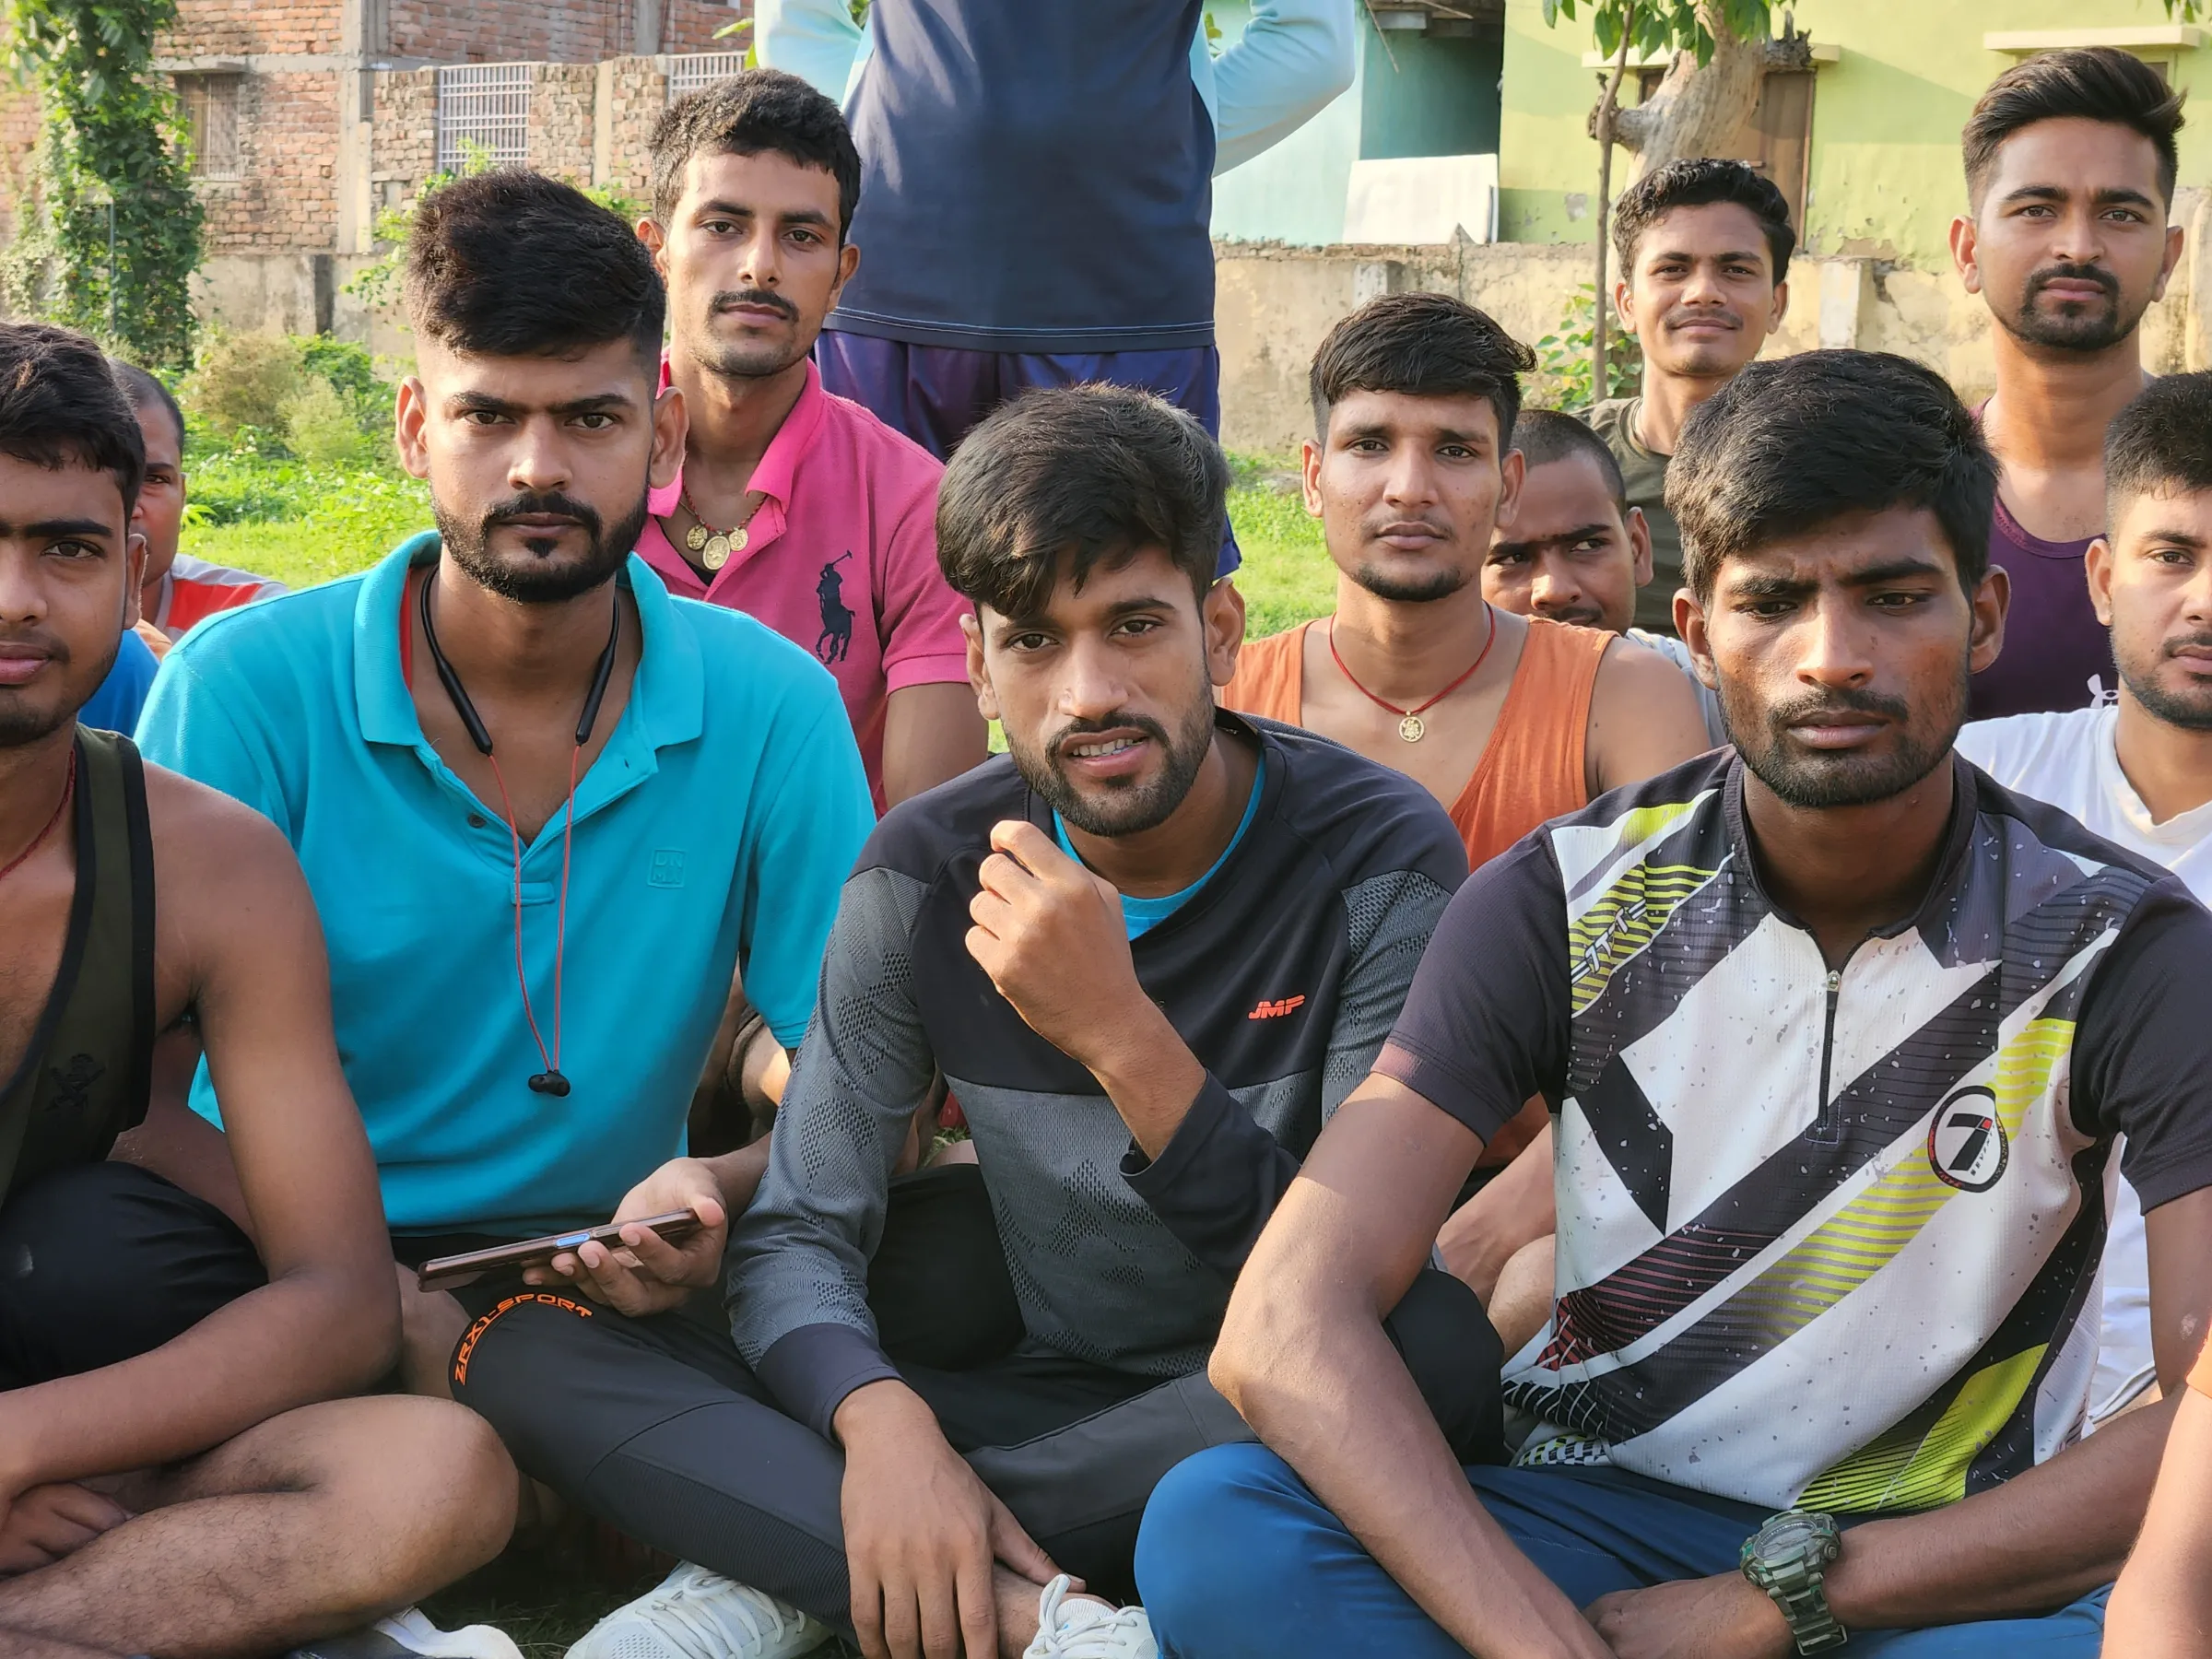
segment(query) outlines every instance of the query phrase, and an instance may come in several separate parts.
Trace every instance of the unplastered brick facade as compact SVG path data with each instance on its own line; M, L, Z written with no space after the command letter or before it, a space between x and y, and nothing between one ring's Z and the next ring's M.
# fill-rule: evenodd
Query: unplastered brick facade
M541 0L475 0L461 6L451 0L387 0L390 49L394 55L440 62L543 61L566 64L591 63L643 53L693 53L717 50L716 32L746 14L716 0L600 0L595 4L546 4Z
M670 58L744 47L745 40L715 37L750 14L751 1L705 0L180 0L177 22L157 46L159 69L178 78L211 132L197 168L210 271L219 261L274 256L319 262L311 287L326 296L333 286L329 262L369 255L377 210L404 204L436 168L439 65L528 64L527 161L579 183L611 182L641 198L647 179L643 140L666 101ZM39 115L31 93L0 85L0 236L6 235L26 190ZM327 299L312 320L328 326Z

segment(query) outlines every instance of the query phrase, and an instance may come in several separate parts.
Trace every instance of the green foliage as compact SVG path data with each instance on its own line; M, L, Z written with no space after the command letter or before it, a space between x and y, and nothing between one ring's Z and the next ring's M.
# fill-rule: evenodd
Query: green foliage
M1530 394L1531 405L1579 414L1602 399L1593 395L1593 345L1595 317L1594 288L1583 283L1571 295L1554 331L1535 341L1539 377ZM1606 398L1633 394L1641 386L1641 362L1638 341L1632 334L1608 331Z
M279 416L288 448L299 459L312 466L329 468L356 468L371 464L376 453L375 440L365 429L353 406L328 380L311 374L279 406Z
M181 393L190 435L200 444L245 455L287 453L314 465L343 468L369 466L388 453L393 393L362 347L327 337L218 333L208 341ZM202 495L195 465L192 493Z
M156 36L175 19L176 0L5 0L11 67L36 86L41 106L35 216L6 263L5 298L12 310L36 312L96 335L112 348L142 363L175 369L189 360L194 330L187 284L201 256L202 210L192 188L172 84L153 70Z
M195 444L186 454L192 502L181 545L185 553L257 571L299 588L364 569L402 540L434 524L427 486L385 465L324 465L272 453L264 435L248 430L233 445L215 448Z
M208 341L182 390L182 399L192 415L205 421L223 440L234 441L246 429L270 434L282 429L281 406L300 390L303 375L301 354L296 343L283 336L256 333L218 334Z
M388 404L392 390L378 375L373 358L364 347L327 335L297 336L303 369L327 381L335 390L350 398Z
M1711 61L1715 41L1700 11L1699 0L1543 0L1543 18L1548 27L1561 17L1576 20L1579 6L1590 18L1597 49L1610 60L1626 36L1631 52L1655 57L1684 49L1692 50L1700 65ZM1771 0L1713 0L1722 22L1730 33L1742 40L1765 39L1771 32Z

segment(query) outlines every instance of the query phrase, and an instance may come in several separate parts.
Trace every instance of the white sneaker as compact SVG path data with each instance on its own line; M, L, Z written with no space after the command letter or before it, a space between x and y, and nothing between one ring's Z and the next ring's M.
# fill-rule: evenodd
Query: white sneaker
M1068 1599L1069 1579L1065 1573L1052 1580L1041 1595L1038 1635L1025 1652L1025 1659L1159 1659L1159 1649L1143 1607L1114 1608L1088 1598Z
M513 1640L493 1626L478 1624L450 1632L440 1630L418 1608L409 1608L366 1629L294 1648L288 1659L406 1659L406 1655L419 1655L423 1659L523 1659Z
M797 1659L830 1639L832 1632L818 1621L765 1594L689 1563L679 1565L657 1589L606 1616L568 1650L567 1659Z

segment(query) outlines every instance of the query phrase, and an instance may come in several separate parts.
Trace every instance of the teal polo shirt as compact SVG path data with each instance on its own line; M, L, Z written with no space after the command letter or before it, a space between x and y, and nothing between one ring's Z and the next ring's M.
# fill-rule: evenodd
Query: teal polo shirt
M401 669L399 621L408 568L437 559L435 534L412 538L367 573L212 618L183 637L164 663L136 734L146 758L228 793L276 822L299 853L328 943L337 1048L377 1159L388 1220L395 1231L528 1236L604 1220L630 1186L686 1147L686 1116L737 965L748 997L783 1044L795 1050L810 1019L820 960L845 878L873 823L868 787L834 678L806 652L740 612L674 597L634 555L622 573L642 623L642 653L627 707L575 794L560 1063L573 1090L561 1099L531 1092L526 1079L543 1068L517 989L510 832L497 806L478 800L427 742ZM540 1027L550 1045L563 816L556 812L523 856L524 958ZM194 1111L221 1122L204 1065L192 1090Z

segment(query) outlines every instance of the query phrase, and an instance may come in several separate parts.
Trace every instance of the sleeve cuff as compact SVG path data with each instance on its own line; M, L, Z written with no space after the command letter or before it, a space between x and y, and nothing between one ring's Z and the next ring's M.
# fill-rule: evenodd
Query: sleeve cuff
M764 1354L755 1374L788 1413L826 1440L832 1440L831 1420L843 1399L864 1385L900 1375L871 1338L851 1326L828 1323L800 1327L779 1338Z
M1487 1146L1526 1103L1524 1100L1508 1104L1491 1100L1448 1066L1408 1047L1401 1036L1394 1035L1382 1045L1372 1070L1403 1085L1477 1134Z
M969 680L965 648L959 652L912 655L885 663L885 681L888 694L912 686L951 683L967 684Z
M1300 1162L1242 1108L1211 1073L1159 1159L1147 1160L1141 1148L1132 1146L1122 1160L1121 1172L1131 1187L1178 1240L1197 1257L1233 1281Z

